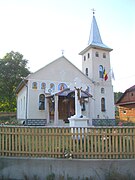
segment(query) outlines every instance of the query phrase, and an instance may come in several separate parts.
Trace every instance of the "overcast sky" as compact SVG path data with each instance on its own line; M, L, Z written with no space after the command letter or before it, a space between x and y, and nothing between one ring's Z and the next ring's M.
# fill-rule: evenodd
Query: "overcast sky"
M30 67L30 71L34 72L63 55L61 50L64 50L64 56L80 69L81 69L81 56L77 54L86 47L88 42L92 17L92 8L96 9L95 15L100 32L103 43L113 49L111 53L111 68L113 68L115 79L113 82L114 91L116 92L120 91L124 92L128 88L135 85L135 9L135 0L0 0L0 59L8 52L12 51L18 52L24 55L24 58L29 60L28 66Z

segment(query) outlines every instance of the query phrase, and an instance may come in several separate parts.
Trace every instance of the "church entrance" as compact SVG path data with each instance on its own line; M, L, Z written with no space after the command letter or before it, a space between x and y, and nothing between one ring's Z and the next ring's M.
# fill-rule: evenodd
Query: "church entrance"
M57 93L53 95L48 96L49 100L49 119L52 121L62 120L66 122L68 121L68 118L74 115L75 115L75 91L73 90L68 89L64 89L64 90ZM89 93L85 91L81 91L81 102L80 102L82 105L82 111L85 111L85 98L93 97L89 94ZM56 111L55 112L55 107L57 107ZM58 97L58 98L55 97L59 96Z
M75 114L75 102L74 98L70 97L67 97L59 96L58 113L59 111L59 119L61 119L65 121L67 121L69 117L70 117Z
M58 116L59 116L58 118L62 120L67 121L69 117L70 117L75 114L75 101L73 97L71 97L59 96L58 103ZM49 100L49 114L50 120L54 120L55 104L54 98L51 97Z

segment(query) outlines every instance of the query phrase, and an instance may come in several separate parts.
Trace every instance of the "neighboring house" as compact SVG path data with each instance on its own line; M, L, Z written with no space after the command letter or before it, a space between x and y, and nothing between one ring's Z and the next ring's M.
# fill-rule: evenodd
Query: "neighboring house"
M135 85L126 90L120 98L116 103L117 108L118 106L119 115L119 119L122 120L131 121L135 122Z
M60 120L67 120L70 116L75 114L75 96L74 89L76 85L76 81L80 81L80 88L82 87L80 104L82 105L82 115L87 116L90 120L95 119L115 119L114 100L114 96L112 82L109 73L111 69L110 64L110 53L112 49L103 44L99 31L96 20L94 14L93 16L88 46L82 51L78 54L82 55L82 71L81 71L67 59L63 56L59 58L25 78L20 84L17 89L17 118L20 120L26 120L26 123L32 121L38 121L37 123L41 122L45 119L49 124L50 120L55 124L59 124Z

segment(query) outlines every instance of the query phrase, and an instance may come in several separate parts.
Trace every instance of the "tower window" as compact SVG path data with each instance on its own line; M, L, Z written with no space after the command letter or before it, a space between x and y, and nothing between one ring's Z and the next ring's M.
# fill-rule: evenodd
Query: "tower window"
M88 77L88 68L86 68L86 74Z
M40 94L39 97L39 110L45 110L45 95L44 94Z
M101 111L104 112L105 112L105 98L101 98Z
M101 92L103 95L105 91L104 88L101 88Z
M83 57L84 61L86 60L86 56Z
M103 58L106 58L106 53L103 53Z
M90 54L88 52L88 60L90 58Z
M96 57L99 57L99 53L97 51L95 54Z
M99 67L99 78L103 78L103 66L101 64Z

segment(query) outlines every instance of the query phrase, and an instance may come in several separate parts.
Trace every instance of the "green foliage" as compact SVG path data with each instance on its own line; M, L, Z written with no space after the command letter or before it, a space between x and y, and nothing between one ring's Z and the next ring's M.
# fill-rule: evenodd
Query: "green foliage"
M130 121L124 121L117 119L116 120L116 126L135 126L135 123Z
M0 125L15 125L13 126L17 125L17 126L21 124L14 118L7 118L6 116L6 119L3 119L1 116L0 118Z
M49 174L46 178L46 180L55 180L55 174L53 173L51 174Z
M120 98L123 94L122 92L114 92L114 102L116 103ZM115 115L118 116L119 116L118 107L115 107Z
M130 173L124 174L121 173L117 170L111 170L105 174L105 180L133 180L135 177L133 177Z
M4 111L11 112L16 111L16 88L22 79L22 78L27 76L30 72L27 67L28 60L24 59L23 60L23 55L18 52L11 51L11 52L6 54L3 58L4 59L0 59L0 111Z
M124 93L120 92L114 92L114 102L116 103L122 95Z

